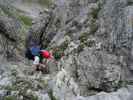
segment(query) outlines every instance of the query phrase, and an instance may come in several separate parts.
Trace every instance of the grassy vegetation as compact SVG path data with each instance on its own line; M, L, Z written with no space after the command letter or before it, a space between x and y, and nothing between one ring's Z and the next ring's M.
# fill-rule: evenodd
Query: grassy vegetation
M38 2L42 5L49 6L51 4L51 0L38 0Z
M5 14L0 7L0 16L4 16Z
M30 17L22 15L19 15L19 18L25 25L30 26L32 25L32 19Z
M0 7L4 14L8 16L13 16L13 13L7 8L6 7L1 5Z
M32 24L32 19L30 17L23 15L19 13L20 11L19 10L6 8L5 6L1 6L0 9L1 7L1 11L0 12L1 12L5 14L5 16L15 17L16 18L20 20L23 24L27 26L31 26ZM2 12L2 11L3 11L4 12Z
M3 99L6 100L17 100L17 97L15 96L7 96Z
M51 6L52 0L37 0L37 1L40 5L48 7L50 4ZM29 2L30 3L34 1L32 0L25 0L25 2Z

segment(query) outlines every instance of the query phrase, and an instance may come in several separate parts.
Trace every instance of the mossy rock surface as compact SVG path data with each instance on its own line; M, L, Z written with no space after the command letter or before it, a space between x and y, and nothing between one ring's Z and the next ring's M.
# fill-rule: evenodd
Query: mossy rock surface
M19 18L25 25L30 26L32 25L32 19L30 17L22 15L19 15Z
M15 96L8 96L4 97L4 100L17 100L17 97Z
M43 6L47 7L51 5L52 1L53 0L35 0L37 1L31 0L24 0L24 2L31 3L36 2Z

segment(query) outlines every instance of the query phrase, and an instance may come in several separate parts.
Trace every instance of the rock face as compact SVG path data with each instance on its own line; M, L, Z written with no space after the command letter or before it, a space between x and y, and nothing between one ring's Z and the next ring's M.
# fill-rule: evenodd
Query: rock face
M125 0L98 0L100 1L94 0L95 1L81 0L68 1L62 0L55 0L55 7L52 8L52 11L48 11L51 15L49 17L49 21L45 18L42 17L41 19L49 22L41 25L46 27L44 28L35 23L39 27L37 31L33 32L36 28L32 27L33 33L39 33L38 36L44 34L44 38L38 39L41 42L46 44L42 47L54 48L58 48L57 52L61 52L67 55L59 60L58 70L65 69L74 80L77 84L80 90L80 95L87 95L94 94L100 91L104 91L109 92L117 90L120 86L122 82L132 80L132 33L133 29L132 20L133 15L132 12L132 2ZM54 33L51 39L49 37L49 33ZM40 31L41 29L45 29L41 32ZM36 23L43 23L43 21Z
M85 1L76 0L74 1L62 1L62 6L57 3L58 13L62 15L60 19L62 23L57 35L54 38L52 42L60 48L62 48L63 40L64 42L66 36L70 37L69 43L73 42L75 46L78 45L78 47L74 49L73 48L68 46L64 51L65 54L72 55L61 59L61 64L59 68L64 68L69 74L77 82L80 89L80 95L89 95L99 91L114 91L118 89L122 82L127 81L131 81L132 79L132 33L133 29L132 20L133 15L132 14L132 3L128 1L124 0L109 0L103 1L105 0L89 2ZM72 52L67 52L71 48L73 49ZM62 8L66 6L67 10ZM70 12L72 15L68 16ZM73 10L69 9L73 8ZM57 18L59 17L61 16L57 16Z
M13 56L15 54L14 51L17 47L19 39L19 34L17 33L19 33L18 29L17 22L12 18L1 16L0 19L0 36L1 40L0 42L1 50L0 48L1 52L2 53L4 54L8 57Z
M34 41L40 43L42 47L46 49L51 50L56 61L56 63L53 61L49 61L48 65L50 72L48 75L35 74L31 75L31 67L21 62L19 66L17 63L16 67L12 64L14 66L15 72L13 70L13 77L6 76L3 78L1 78L0 84L4 87L2 82L7 82L6 86L15 87L10 89L4 88L0 93L0 94L4 95L6 89L18 96L19 94L23 97L18 97L18 99L25 100L27 96L28 98L36 100L37 99L33 95L37 96L39 100L76 100L132 100L133 98L131 94L133 93L132 89L133 71L133 44L132 46L133 40L133 4L132 0L55 0L53 5L45 11L40 13L40 17L33 21L32 25L27 35L26 43L26 47L30 46L30 41ZM13 23L11 18L7 18L7 20L0 18L0 30L1 36L3 36L10 41L14 43L17 41L14 37L18 35L15 33ZM25 88L18 91L20 83ZM12 27L7 27L11 25L12 23ZM11 68L9 72L12 72ZM15 80L12 83L13 78ZM5 95L6 97L11 95Z
M62 1L64 0L56 2L57 7L54 9L58 10L57 19L59 16L61 26L58 30L57 34L54 38L51 44L54 42L57 47L62 48L63 41L65 41L66 36L70 37L69 43L73 42L75 46L77 45L79 46L68 53L71 47L69 48L67 47L63 52L67 55L71 55L66 58L62 59L60 68L64 68L74 79L78 84L81 90L81 95L90 95L88 94L84 94L90 91L96 92L99 91L115 91L119 86L121 81L125 81L126 79L130 79L132 75L132 55L131 57L132 49L132 22L129 20L132 20L132 3L129 7L129 1L123 0L111 0L103 1L105 0L91 2L78 0L72 1ZM60 15L63 15L62 18L60 18ZM62 8L64 7L68 10Z

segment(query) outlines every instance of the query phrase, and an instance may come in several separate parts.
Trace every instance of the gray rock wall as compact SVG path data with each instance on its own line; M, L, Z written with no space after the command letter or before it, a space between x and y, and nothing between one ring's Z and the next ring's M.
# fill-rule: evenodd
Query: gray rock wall
M48 65L50 70L48 85L52 92L52 96L60 100L113 100L132 100L132 87L127 85L132 84L133 76L133 40L133 6L133 2L130 0L72 0L56 0L54 5L47 11L43 12L37 20L35 20L29 32L29 38L42 43L43 48L49 49L54 53L62 53L57 56L62 56L55 63L51 61ZM14 39L14 34L7 30L8 36ZM43 97L49 99L47 91L45 91ZM47 76L40 76L45 78ZM38 85L40 83L37 79ZM57 49L57 52L53 51ZM110 93L104 93L106 92L112 92ZM90 97L90 95L94 95Z

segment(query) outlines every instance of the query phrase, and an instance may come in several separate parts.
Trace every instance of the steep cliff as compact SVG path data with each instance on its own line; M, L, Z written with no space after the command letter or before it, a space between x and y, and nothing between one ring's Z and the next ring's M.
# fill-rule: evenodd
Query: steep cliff
M132 94L133 70L133 62L132 64L133 56L133 49L132 45L133 41L133 1L131 0L55 0L48 8L43 10L36 18L32 18L32 25L26 25L26 31L22 32L16 32L24 35L23 44L19 41L17 45L23 45L21 48L22 52L24 52L24 41L26 41L26 48L29 44L29 38L38 42L41 43L41 47L52 51L57 63L50 61L48 65L50 72L48 75L36 73L32 73L32 67L28 64L26 60L22 60L22 58L20 62L9 62L9 64L12 68L9 67L9 75L5 76L5 80L10 83L5 86L1 85L1 88L6 91L6 93L10 91L10 94L5 94L2 98L5 96L10 98L16 98L16 100L39 100L103 100L133 100ZM0 19L0 28L1 36L5 35L6 39L15 38L11 31L7 32L7 23ZM17 38L22 38L20 34ZM23 89L19 87L23 87Z

